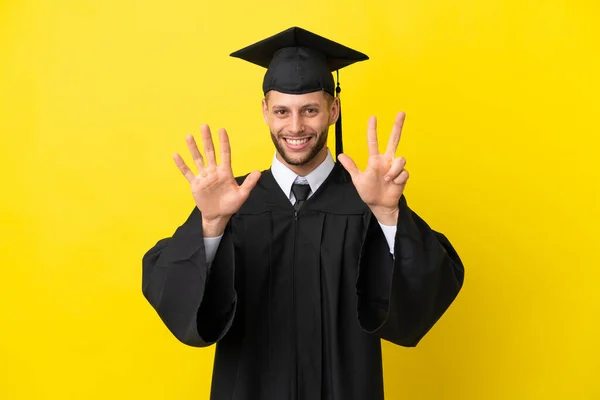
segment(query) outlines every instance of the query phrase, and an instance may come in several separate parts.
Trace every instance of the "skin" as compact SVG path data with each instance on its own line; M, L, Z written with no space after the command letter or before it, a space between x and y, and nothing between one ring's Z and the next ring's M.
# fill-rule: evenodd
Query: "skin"
M276 155L279 160L298 175L303 176L307 175L325 160L327 153L326 145L329 127L335 123L339 114L339 100L325 92L316 92L300 95L289 95L274 91L270 91L262 102L262 109L264 121L269 127L271 134L271 138L277 150ZM288 148L285 138L301 139L305 138L309 139L308 147L301 150L293 150Z
M307 175L323 162L327 154L326 142L329 127L335 123L339 115L339 101L322 91L299 95L292 95L271 91L262 101L263 117L270 130L272 139L277 151L276 156L285 165L301 177ZM235 179L231 167L231 152L227 131L219 128L220 152L221 165L216 164L215 150L209 125L201 125L201 135L204 147L205 158L200 152L193 135L186 135L187 146L199 173L194 174L178 153L173 156L176 165L189 183L196 205L202 214L203 232L205 237L216 237L222 235L231 216L239 210L260 178L260 171L251 172L240 186ZM370 117L368 122L367 139L369 158L365 170L361 171L347 154L340 154L337 159L349 173L360 197L368 206L381 224L391 226L396 225L398 220L398 204L410 176L405 168L406 160L402 157L395 157L406 113L400 112L396 117L385 153L379 154L376 117ZM285 138L309 138L308 145L298 150L287 147Z

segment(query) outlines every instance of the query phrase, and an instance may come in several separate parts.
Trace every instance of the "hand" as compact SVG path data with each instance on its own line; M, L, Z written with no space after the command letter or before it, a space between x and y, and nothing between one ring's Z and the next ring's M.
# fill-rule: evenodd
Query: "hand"
M345 154L340 154L338 158L340 162L349 173L361 199L368 205L380 223L384 225L396 225L398 217L398 204L406 185L409 175L405 168L406 160L402 157L395 158L394 156L400 140L402 128L405 118L405 112L399 112L396 118L385 154L379 154L376 124L376 117L370 117L368 127L368 147L369 155L368 164L364 172L360 171L353 160Z
M198 171L197 176L190 170L179 154L173 156L175 163L190 184L193 196L197 207L202 214L204 237L211 237L220 236L232 215L239 210L258 181L260 175L260 171L255 171L248 175L240 186L235 179L231 167L231 159L229 139L225 129L219 129L221 165L217 165L215 157L215 151L210 130L207 125L202 125L201 130L205 153L208 165L206 165L192 135L185 136L187 144Z

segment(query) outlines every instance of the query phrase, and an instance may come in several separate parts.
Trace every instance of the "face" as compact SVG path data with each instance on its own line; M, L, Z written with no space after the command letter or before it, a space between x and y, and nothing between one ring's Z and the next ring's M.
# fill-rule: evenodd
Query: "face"
M338 110L338 100L322 91L298 95L292 95L270 90L262 104L265 121L269 126L272 139L278 153L287 164L294 166L309 166L317 160L322 161L326 152L327 135L329 127L337 120Z

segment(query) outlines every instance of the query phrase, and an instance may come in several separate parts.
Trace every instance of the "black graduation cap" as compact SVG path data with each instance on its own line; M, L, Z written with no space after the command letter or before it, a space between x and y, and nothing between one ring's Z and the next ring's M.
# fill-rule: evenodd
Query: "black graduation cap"
M302 94L322 90L339 97L341 90L339 84L339 69L343 68L359 61L368 60L368 56L362 53L311 32L298 27L292 27L232 53L230 55L258 65L267 69L263 82L263 91L265 95L270 89L289 94ZM341 118L341 105L340 113L336 126L336 156L343 152ZM335 87L332 72L338 73L337 87Z

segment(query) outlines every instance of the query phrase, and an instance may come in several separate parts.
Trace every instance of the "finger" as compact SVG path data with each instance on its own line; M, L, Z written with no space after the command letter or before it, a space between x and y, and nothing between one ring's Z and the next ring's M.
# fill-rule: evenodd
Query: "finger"
M201 126L202 135L202 139L204 146L205 153L209 168L210 167L216 167L215 151L211 133L209 126L205 124Z
M405 169L392 181L396 184L403 185L401 184L406 184L406 183L409 178L409 174L407 170Z
M388 146L386 151L386 155L393 158L397 149L401 136L401 134L406 114L403 111L397 114L395 122L388 142Z
M195 139L192 135L187 135L186 138L186 142L187 144L195 164L198 169L199 173L200 172L204 169L204 161L200 152L197 146Z
M375 116L369 117L368 128L367 139L369 156L378 155L379 153L377 134L377 121Z
M186 179L191 183L195 178L194 174L189 168L183 160L180 155L176 153L173 157L174 160L177 166Z
M258 181L261 175L261 171L254 171L248 175L245 179L240 188L245 195L248 195L253 188L254 188Z
M341 163L343 167L347 170L353 180L354 180L356 176L360 173L360 171L355 163L350 157L345 154L340 154L338 157L339 162Z
M389 182L390 181L396 178L402 171L406 164L406 160L402 157L401 157L394 159L390 168L386 174L384 179Z
M221 161L222 165L229 166L231 165L231 153L229 139L226 130L223 128L219 130L220 146Z

